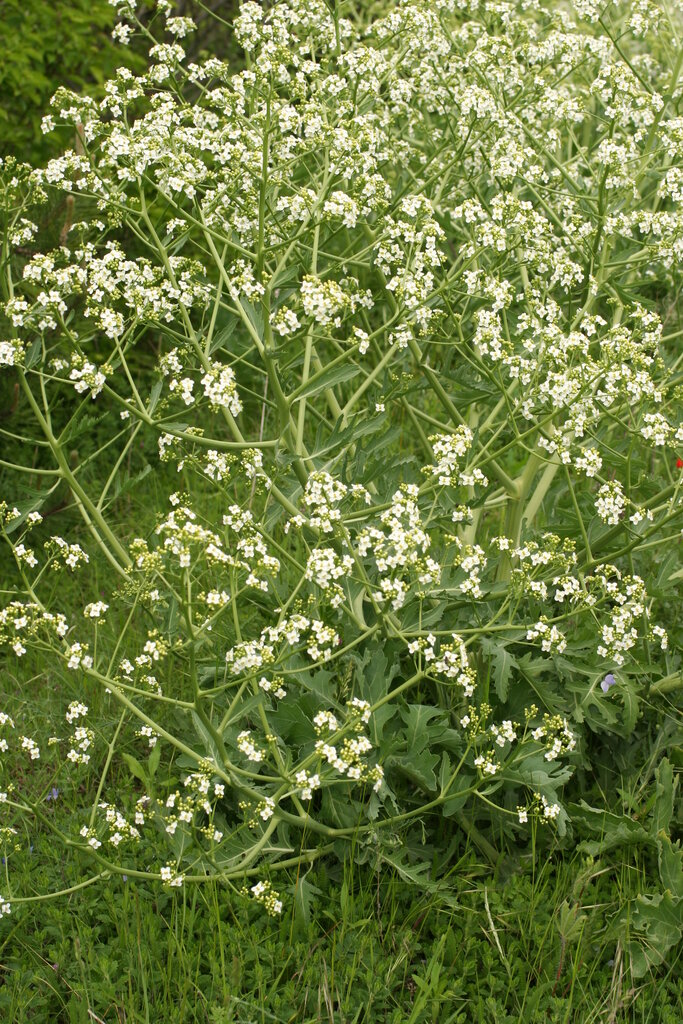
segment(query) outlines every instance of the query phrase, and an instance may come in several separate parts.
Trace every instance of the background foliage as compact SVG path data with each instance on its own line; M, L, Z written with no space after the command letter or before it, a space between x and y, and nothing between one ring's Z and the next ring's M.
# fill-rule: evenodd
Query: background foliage
M111 32L116 22L116 10L105 0L82 0L61 4L55 4L39 0L27 4L14 0L5 0L0 11L0 30L5 41L4 59L0 68L0 156L11 154L30 162L40 163L61 144L55 139L47 140L40 129L41 120L48 108L49 100L59 85L77 89L86 89L96 95L98 90L122 62L122 52L111 39Z

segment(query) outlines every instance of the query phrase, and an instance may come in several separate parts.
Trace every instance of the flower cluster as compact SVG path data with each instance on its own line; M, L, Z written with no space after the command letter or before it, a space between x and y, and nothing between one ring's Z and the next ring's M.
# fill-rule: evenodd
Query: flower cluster
M471 430L465 426L461 426L451 435L434 435L430 439L437 461L430 471L438 478L438 483L443 486L451 486L455 482L461 482L459 469L471 446L473 438Z
M268 880L258 882L251 887L249 891L254 899L263 905L267 912L271 916L277 916L281 914L283 908L283 904L279 894L273 887Z
M48 612L33 602L12 601L10 604L0 610L0 645L10 646L18 658L27 653L27 643L51 636L58 640L64 639L69 628L64 614Z
M371 714L370 705L359 698L353 698L346 706L345 722L341 726L333 712L321 711L313 718L316 733L320 738L316 740L315 749L321 760L321 765L327 764L340 774L355 782L366 781L371 782L375 791L379 790L383 782L384 774L381 764L369 765L363 759L372 751L372 744L364 732L364 726L369 722ZM301 783L310 794L313 787L311 779L319 783L319 775L309 776ZM336 736L341 737L341 744L329 742Z
M342 588L337 581L341 578L348 576L353 566L353 557L349 555L340 556L331 548L315 549L308 558L305 574L305 578L315 583L329 598L332 607L337 607L342 603L344 595Z
M436 644L436 637L431 633L426 637L421 637L409 643L408 648L409 652L414 654L420 652L430 672L437 676L450 681L462 688L464 696L469 697L473 695L476 684L476 674L470 664L465 644L461 636L453 632L450 642L440 641L438 653L435 648Z
M396 611L404 605L411 583L417 582L424 587L438 582L441 575L441 566L427 554L431 544L431 536L424 528L418 502L418 489L416 485L405 484L393 494L390 507L380 514L378 526L366 526L360 531L357 542L359 554L364 557L371 553L379 578L379 586L372 596L379 604L390 600L392 609Z
M340 644L341 638L336 631L321 620L309 618L299 613L283 619L278 625L265 627L258 640L243 641L226 652L225 660L234 675L239 675L245 672L256 672L267 666L272 666L289 653L287 648L305 650L311 660L324 662L331 658L335 647ZM276 650L281 644L281 651Z

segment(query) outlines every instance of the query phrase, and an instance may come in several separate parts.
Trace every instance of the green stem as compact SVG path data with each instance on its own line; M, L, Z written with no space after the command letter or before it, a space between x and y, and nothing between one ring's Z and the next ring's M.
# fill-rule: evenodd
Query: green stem
M109 527L101 513L78 482L50 426L41 411L31 391L23 371L18 369L20 383L30 405L48 443L59 468L60 474L72 491L77 506L87 526L106 558L119 574L126 577L125 569L131 566L132 562L127 552Z
M680 671L661 678L655 682L650 687L650 694L665 694L673 692L678 689L683 688L683 672Z

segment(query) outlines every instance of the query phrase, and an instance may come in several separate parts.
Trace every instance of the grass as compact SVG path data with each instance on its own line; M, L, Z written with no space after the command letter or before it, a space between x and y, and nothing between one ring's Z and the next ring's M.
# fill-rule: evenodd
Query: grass
M464 1024L471 1021L568 1024L646 1022L672 1024L683 1016L683 987L676 953L655 985L649 978L634 986L628 968L629 929L619 918L625 903L648 888L651 866L637 853L600 862L539 842L535 859L523 854L508 856L494 871L463 842L458 868L444 885L423 894L390 869L329 862L279 882L288 904L281 920L268 919L259 907L213 881L172 893L131 879L113 878L52 901L15 907L0 942L0 1019L16 1022L106 1022L243 1024L277 1022L353 1024ZM15 885L23 893L61 890L83 878L83 864L63 856L40 831L21 837L18 850L9 854ZM57 800L80 802L79 794L60 794Z

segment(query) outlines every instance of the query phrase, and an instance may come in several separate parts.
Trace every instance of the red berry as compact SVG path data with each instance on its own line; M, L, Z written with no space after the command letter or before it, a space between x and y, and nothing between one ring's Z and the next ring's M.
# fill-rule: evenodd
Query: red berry
M678 458L676 464L676 468L680 469L683 468L683 460L682 458Z

